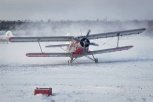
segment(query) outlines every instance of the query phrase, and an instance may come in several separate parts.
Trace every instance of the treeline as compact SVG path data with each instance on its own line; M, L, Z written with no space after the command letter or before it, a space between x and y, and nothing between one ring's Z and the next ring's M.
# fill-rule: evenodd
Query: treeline
M0 21L0 30L12 30L16 28L16 26L18 26L22 25L26 23L25 21Z
M32 26L32 29L42 29L47 26L47 27L50 26L53 28L58 26L59 27L73 25L71 24L76 25L109 25L111 24L120 25L124 23L125 24L131 23L138 24L138 25L144 23L148 25L149 27L153 28L153 20L140 20L124 21L115 20L117 21L98 20L85 20L73 21L69 20L61 21L52 21L50 20L46 21L40 20L42 21L20 21L22 20L14 21L1 21L0 19L0 30L20 30L18 29L22 30L29 28L29 30Z

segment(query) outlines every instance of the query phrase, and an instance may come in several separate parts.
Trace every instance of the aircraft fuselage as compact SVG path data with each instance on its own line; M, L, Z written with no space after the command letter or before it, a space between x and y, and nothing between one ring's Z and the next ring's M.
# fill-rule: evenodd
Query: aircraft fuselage
M74 40L73 41L72 40L67 48L67 51L73 54L71 55L74 57L76 57L85 53L88 52L89 47L82 47L80 43L80 41Z

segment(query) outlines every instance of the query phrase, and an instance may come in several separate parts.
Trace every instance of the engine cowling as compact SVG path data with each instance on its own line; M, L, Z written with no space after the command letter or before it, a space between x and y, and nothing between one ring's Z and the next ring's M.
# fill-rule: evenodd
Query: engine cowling
M90 43L89 39L85 38L82 38L80 41L80 45L83 47L89 47Z

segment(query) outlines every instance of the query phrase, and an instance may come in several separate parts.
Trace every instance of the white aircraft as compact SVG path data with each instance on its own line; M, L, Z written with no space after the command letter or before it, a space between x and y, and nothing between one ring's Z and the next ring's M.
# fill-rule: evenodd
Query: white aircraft
M67 62L71 64L76 59L83 56L87 57L92 60L96 63L98 63L98 59L93 56L96 54L108 53L113 52L127 50L133 47L132 45L119 47L119 37L121 36L125 36L129 35L138 34L142 33L145 29L146 28L140 28L142 29L137 29L121 31L113 32L104 33L94 34L90 34L90 29L85 36L76 36L78 37L70 36L61 36L43 37L10 37L9 40L11 42L38 42L38 44L40 48L41 52L39 53L27 53L26 56L29 57L70 57L70 60ZM91 40L103 38L108 38L110 37L117 37L117 46L113 48L99 50L91 51L89 50L89 46L98 46L98 44L89 41ZM48 45L45 47L51 47L49 48L57 47L61 47L66 46L67 48L67 52L55 53L47 53L43 52L41 46L40 42L70 42L70 44L65 43L67 44L52 45Z
M0 36L0 43L4 43L2 44L7 43L9 42L9 38L12 37L13 37L13 35L11 31L7 31L5 34Z

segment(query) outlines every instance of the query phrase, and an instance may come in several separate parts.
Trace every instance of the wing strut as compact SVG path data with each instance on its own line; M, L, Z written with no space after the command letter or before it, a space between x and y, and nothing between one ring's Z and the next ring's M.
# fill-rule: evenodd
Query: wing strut
M38 44L41 51L42 54L43 52L40 42L38 40Z
M119 47L119 43L120 33L118 33L117 36L117 49Z

